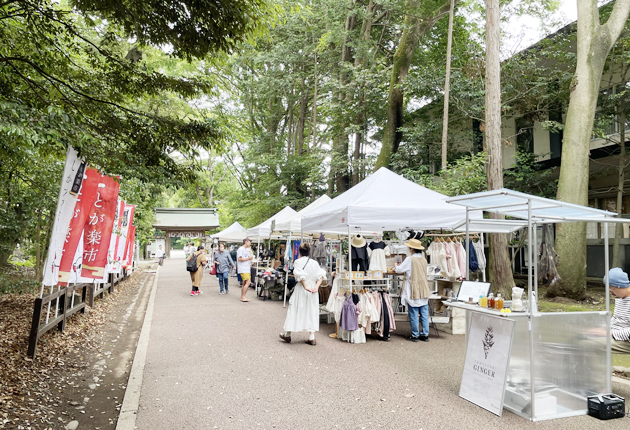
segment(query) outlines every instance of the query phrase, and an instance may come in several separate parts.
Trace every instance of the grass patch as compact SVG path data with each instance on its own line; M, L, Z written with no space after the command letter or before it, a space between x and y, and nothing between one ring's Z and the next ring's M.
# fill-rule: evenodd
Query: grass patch
M628 368L630 368L630 354L612 354L612 365L615 366L620 366Z

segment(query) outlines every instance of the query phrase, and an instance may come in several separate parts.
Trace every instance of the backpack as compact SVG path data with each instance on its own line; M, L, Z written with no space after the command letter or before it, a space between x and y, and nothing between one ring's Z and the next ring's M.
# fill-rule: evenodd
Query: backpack
M197 258L200 254L195 255L193 254L190 259L187 263L187 271L192 272L196 272L198 269L197 262Z

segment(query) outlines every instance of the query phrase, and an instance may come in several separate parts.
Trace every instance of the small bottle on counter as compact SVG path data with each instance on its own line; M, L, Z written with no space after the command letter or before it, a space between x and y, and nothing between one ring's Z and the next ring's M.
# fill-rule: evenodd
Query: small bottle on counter
M480 298L479 303L480 307L487 308L488 306L488 298L485 296L481 295Z
M499 310L503 309L504 303L504 299L502 298L500 293L497 294L497 298L495 301L495 309Z
M495 304L495 300L493 295L491 292L488 297L487 307L491 309L494 308Z

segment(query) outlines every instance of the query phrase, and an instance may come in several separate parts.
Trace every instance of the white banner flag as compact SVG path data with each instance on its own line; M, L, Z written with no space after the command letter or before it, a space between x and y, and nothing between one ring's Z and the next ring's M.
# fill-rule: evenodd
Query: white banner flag
M57 285L59 267L68 230L73 215L77 197L81 188L85 167L85 161L79 159L75 150L69 145L67 152L65 166L56 208L55 217L46 261L44 267L42 289L39 297L43 296L44 286L52 286Z

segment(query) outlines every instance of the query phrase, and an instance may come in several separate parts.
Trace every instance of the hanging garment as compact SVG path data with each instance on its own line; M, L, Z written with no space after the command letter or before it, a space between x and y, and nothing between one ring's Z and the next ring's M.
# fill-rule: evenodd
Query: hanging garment
M434 240L429 246L426 251L426 255L429 256L429 261L432 265L436 265L438 266L440 265L439 256L441 248L440 245L439 241Z
M358 329L358 321L357 317L356 308L352 300L351 296L346 295L341 313L341 318L340 327L345 330L349 331L353 331Z
M383 272L387 271L386 257L390 256L390 251L388 247L385 242L381 241L379 242L371 242L368 246L368 251L370 259L369 264L369 270L378 270Z
M458 266L460 271L460 276L465 277L466 275L466 253L465 249L461 243L457 241L454 245L457 257Z
M557 271L557 267L559 260L559 258L553 247L551 246L550 229L549 225L543 223L542 230L542 239L539 252L540 258L538 265L538 275L542 280L543 285L552 285L561 279Z
M469 244L469 270L472 272L476 272L479 268L477 257L477 254L474 245L472 241L470 241Z
M475 242L473 243L476 253L479 271L484 271L486 267L486 260L484 248L481 243L482 242Z
M322 265L326 263L326 261L328 254L326 247L326 241L317 241L314 246L311 254L312 258L317 260L320 265Z
M380 325L378 333L380 337L388 338L390 337L390 333L396 329L395 324L393 311L391 307L391 300L389 294L384 292L380 294L381 308Z
M356 247L352 246L351 250L352 264L352 271L366 271L368 267L368 259L367 244L362 247Z
M293 253L292 260L294 261L298 259L299 257L299 248L301 244L301 241L295 241L292 243L293 247Z
M460 278L461 274L459 267L455 248L453 242L444 243L448 265L448 276L452 278Z
M319 296L319 304L325 304L328 302L330 295L332 287L329 285L325 285L327 286L320 286L318 290Z
M440 272L441 276L445 277L449 277L448 270L448 261L446 255L446 248L444 243L441 242L438 244L439 248L439 265L441 270Z

